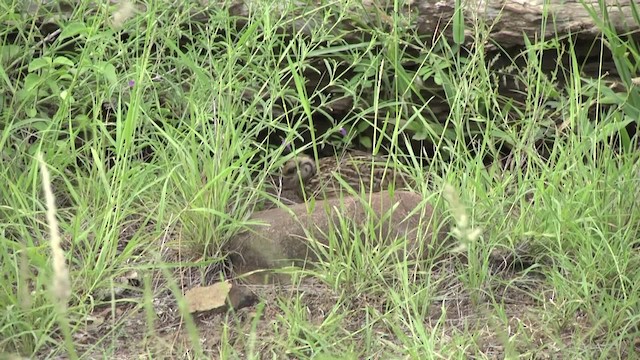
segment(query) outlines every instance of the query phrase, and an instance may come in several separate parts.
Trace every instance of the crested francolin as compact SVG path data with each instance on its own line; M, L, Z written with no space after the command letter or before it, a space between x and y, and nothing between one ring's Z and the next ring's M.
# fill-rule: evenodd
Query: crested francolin
M338 197L342 194L348 194L345 184L349 186L358 194L361 190L368 192L378 192L388 189L393 183L393 188L398 190L413 186L413 180L411 176L397 168L392 162L383 157L374 156L361 152L351 152L338 157L329 157L321 158L316 162L313 157L304 154L299 155L285 163L282 169L282 188L296 191L301 199L306 199L310 198L323 199Z

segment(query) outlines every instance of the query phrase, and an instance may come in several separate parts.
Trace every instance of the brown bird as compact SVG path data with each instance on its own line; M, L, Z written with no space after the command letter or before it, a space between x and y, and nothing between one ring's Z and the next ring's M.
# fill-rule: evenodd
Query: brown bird
M393 188L397 190L414 186L414 180L406 173L395 167L393 163L383 157L374 156L361 152L350 152L339 158L333 157L319 158L317 164L313 157L303 154L299 155L285 163L281 171L283 189L296 191L301 199L307 199L313 197L317 199L323 199L339 197L341 193L348 194L346 185L358 193L362 190L369 192L378 192L388 189L393 183Z

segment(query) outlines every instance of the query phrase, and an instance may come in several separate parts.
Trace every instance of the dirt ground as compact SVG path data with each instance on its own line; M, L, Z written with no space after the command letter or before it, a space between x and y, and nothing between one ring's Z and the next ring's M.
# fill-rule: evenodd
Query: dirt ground
M462 334L468 334L475 344L467 353L468 358L504 359L506 354L504 346L506 338L518 354L535 354L532 359L563 359L563 349L571 347L575 336L591 326L581 313L574 314L559 334L551 330L544 319L546 306L553 301L554 292L539 274L496 268L482 297L473 296L455 276L451 276L461 264L454 258L447 260L430 274L431 280L446 279L437 286L438 297L428 305L428 316L423 319L424 328L435 332L443 348L434 351L446 351L447 340ZM340 300L341 294L318 279L307 277L297 285L236 285L245 295L237 310L204 312L194 315L198 342L209 358L244 358L251 347L264 358L299 358L299 354L288 353L283 334L273 329L288 316L280 305L296 299L306 312L306 323L319 327L326 321L339 302L344 315L340 323L345 337L350 336L351 346L367 341L359 330L365 326L364 320L371 312L382 314L388 313L393 304L384 294L360 294L346 302ZM114 359L175 358L194 358L190 351L193 343L187 324L182 317L177 303L159 271L155 273L153 304L149 307L140 306L142 297L122 295L129 300L118 302L113 306L97 307L83 330L77 333L75 338L78 351L92 358L103 358L108 350L115 351ZM364 353L369 359L408 358L399 350L404 348L397 331L379 321L370 327L379 343L377 351ZM213 265L203 272L201 267L186 267L176 270L174 275L182 289L217 281L221 268ZM235 350L234 354L219 354L223 343ZM502 321L496 310L495 304L500 304L503 310ZM412 336L408 328L404 328L405 336ZM148 325L150 317L154 319L153 325Z
M351 356L345 353L329 354L322 359L400 359L411 358L405 350L407 340L415 336L404 321L408 318L419 319L418 315L406 313L401 301L393 301L385 292L397 278L373 291L334 289L320 279L308 276L295 285L253 285L230 280L240 296L235 300L235 310L227 308L198 313L193 316L196 332L191 331L173 293L211 284L233 277L233 271L221 264L187 266L200 263L200 259L187 260L179 250L162 245L162 260L169 264L186 264L172 269L161 269L139 262L142 269L149 268L148 273L130 272L120 278L122 291L116 292L117 302L105 301L83 320L74 335L75 349L89 359L170 359L195 358L193 344L197 343L209 359L246 358L251 350L263 358L305 358L314 355L303 339L314 335L314 330L323 335L334 336L332 345L344 341L343 347L354 348L362 352ZM607 354L606 336L593 333L595 327L582 312L559 315L555 307L555 291L542 273L534 271L526 257L514 258L512 253L491 253L489 274L481 289L472 291L460 279L467 270L464 259L452 257L445 259L412 280L417 288L431 292L424 299L422 325L427 333L435 339L434 358L447 358L455 346L464 346L466 358L504 359L519 356L536 359L554 359L573 358L578 351ZM305 329L300 329L300 339L292 346L289 326L300 320L289 318L291 308L303 309ZM617 358L631 358L640 352L640 337L627 347L632 354L615 354ZM35 358L67 359L50 348L40 352ZM121 233L130 235L139 230L134 226ZM334 324L336 311L340 312L338 322ZM130 236L123 236L121 240L125 245ZM340 352L341 346L326 351ZM225 347L233 352L220 354ZM371 346L372 338L376 341L374 351ZM455 345L462 337L466 343ZM145 298L151 298L151 304L145 304ZM339 327L328 331L327 326ZM145 286L143 279L151 279Z

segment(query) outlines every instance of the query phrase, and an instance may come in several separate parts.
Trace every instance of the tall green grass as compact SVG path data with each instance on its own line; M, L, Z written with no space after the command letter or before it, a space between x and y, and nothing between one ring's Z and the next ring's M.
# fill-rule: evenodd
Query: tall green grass
M68 322L72 340L89 329L94 310L130 304L146 313L145 347L126 346L155 357L193 352L192 357L256 358L261 354L302 358L450 358L489 357L498 343L508 358L546 353L557 357L604 358L633 353L639 325L638 183L640 168L626 125L635 121L633 75L636 65L623 54L637 54L636 46L601 23L629 94L614 93L597 81L581 78L575 49L555 37L530 44L519 59L525 62L510 75L528 85L521 105L499 92L499 79L481 47L464 55L459 44L419 39L401 15L394 16L388 32L365 28L354 13L335 3L318 8L287 8L277 17L278 3L257 3L247 19L234 18L225 7L207 8L208 22L196 24L185 9L156 2L121 25L128 37L107 25L111 10L105 7L90 11L89 2L80 2L52 42L40 40L34 17L20 14L19 2L0 5L0 82L0 158L0 352L91 357L82 343L62 345L59 323ZM224 268L223 244L251 223L251 214L262 208L268 179L290 155L285 146L319 155L323 147L350 144L368 146L375 152L389 145L392 159L408 159L405 165L420 185L437 173L435 192L425 185L417 189L441 211L460 209L446 215L462 230L457 239L465 245L454 254L417 262L397 257L397 251L407 244L401 239L382 247L374 219L363 229L342 218L328 235L332 247L318 250L326 259L313 269L287 269L295 277L291 291L283 291L255 307L258 314L269 314L267 330L258 316L243 323L235 312L223 315L218 346L213 351L200 343L201 328L184 312L186 342L161 347L153 299L177 297L177 309L185 312L180 292L193 284L177 275L186 267L198 268L203 278L212 269ZM53 268L38 152L50 170L62 243L72 284L67 313L57 313L50 292L56 273ZM490 259L494 249L515 249L525 242L536 265L517 274L494 273ZM118 336L128 330L117 317L92 351L116 355L126 351ZM345 118L332 118L325 90L341 89L357 103ZM570 65L545 75L541 61L543 48L569 55ZM408 145L411 140L430 140L439 150L428 164ZM512 166L484 165L505 143L511 148ZM365 35L361 43L348 43L336 24L349 22ZM535 305L516 310L502 292L506 287ZM119 279L133 272L141 274L142 287L122 285ZM459 209L441 200L445 183L461 205ZM614 105L589 120L589 107L604 102ZM309 125L321 115L329 125L326 135ZM566 89L557 92L553 76L568 73ZM446 119L436 119L438 100L452 109ZM326 81L314 89L309 74L325 71ZM488 25L478 25L476 43L484 43ZM316 286L304 293L304 277L316 278ZM608 145L611 135L619 136L622 151ZM462 24L459 18L453 24L459 43ZM124 287L129 291L123 299L110 301ZM317 27L315 16L334 20ZM297 32L287 35L281 31L294 24ZM547 151L541 156L538 145L545 140ZM334 136L344 127L347 137ZM302 144L302 134L313 140Z

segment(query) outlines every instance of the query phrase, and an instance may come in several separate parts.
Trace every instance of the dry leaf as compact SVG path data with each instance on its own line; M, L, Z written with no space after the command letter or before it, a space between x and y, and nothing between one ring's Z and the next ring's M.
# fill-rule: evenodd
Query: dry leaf
M232 287L231 283L224 281L226 282L219 282L210 286L192 288L185 293L185 297L188 307L190 313L213 310L225 306L227 297Z

